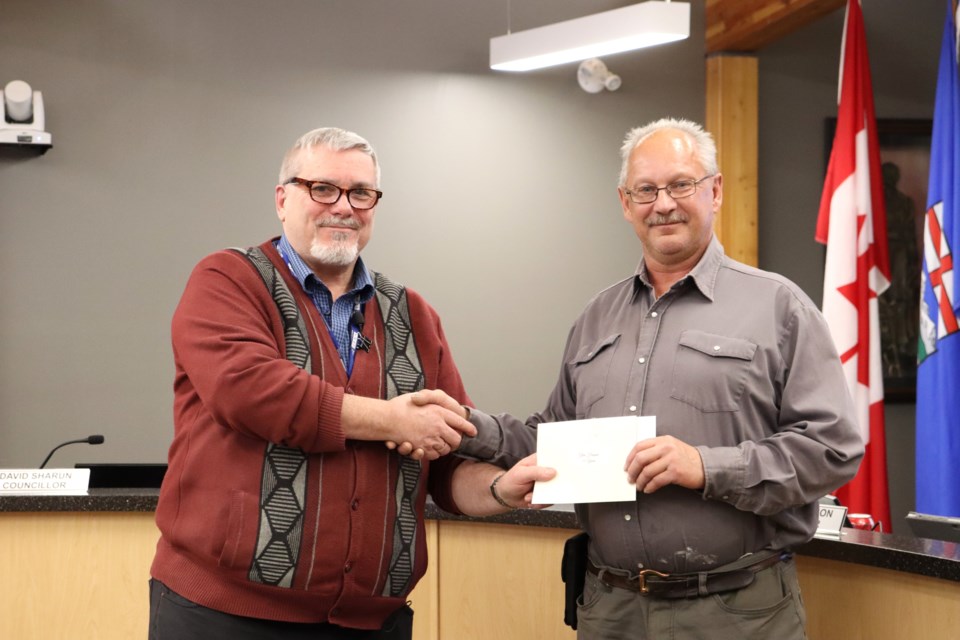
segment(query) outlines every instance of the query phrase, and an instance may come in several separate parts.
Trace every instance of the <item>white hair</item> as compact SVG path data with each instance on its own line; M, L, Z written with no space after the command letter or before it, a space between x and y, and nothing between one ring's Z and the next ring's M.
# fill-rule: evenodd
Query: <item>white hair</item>
M619 187L626 187L629 160L632 151L654 133L666 129L674 129L686 134L694 141L696 147L698 160L708 174L716 174L718 170L716 155L716 146L711 134L706 131L698 124L689 120L672 118L663 118L630 130L627 134L621 149L622 164L619 179Z
M367 140L353 132L334 127L316 128L302 135L285 154L281 166L279 176L279 183L283 184L299 172L299 157L302 150L320 146L336 151L358 150L368 155L373 161L376 171L376 188L380 187L380 168L375 151Z

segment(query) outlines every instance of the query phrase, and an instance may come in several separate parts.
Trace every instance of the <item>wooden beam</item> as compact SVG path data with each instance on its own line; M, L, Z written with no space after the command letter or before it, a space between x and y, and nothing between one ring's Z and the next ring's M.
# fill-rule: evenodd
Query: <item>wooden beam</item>
M706 0L706 49L708 54L723 51L753 52L847 4L845 0Z
M724 177L724 203L715 224L715 230L728 255L747 264L758 266L758 66L756 56L750 54L786 35L844 6L847 0L706 0L706 49L708 54L706 80L706 127L716 138L719 165Z
M723 201L720 215L716 218L715 231L727 254L734 259L753 266L758 266L758 207L757 186L758 164L758 61L756 56L737 54L718 54L707 57L706 90L706 127L713 135L717 144L719 169L723 175Z

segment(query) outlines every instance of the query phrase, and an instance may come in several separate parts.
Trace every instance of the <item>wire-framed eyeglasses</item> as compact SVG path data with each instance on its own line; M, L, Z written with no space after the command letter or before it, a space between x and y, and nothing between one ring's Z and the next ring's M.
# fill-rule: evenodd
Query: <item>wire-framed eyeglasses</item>
M697 190L698 185L703 181L709 178L715 177L716 174L710 174L698 180L687 179L679 180L662 187L658 187L654 185L642 185L631 190L623 190L634 204L646 204L653 203L658 197L660 191L666 191L669 196L674 199L682 199L693 195Z

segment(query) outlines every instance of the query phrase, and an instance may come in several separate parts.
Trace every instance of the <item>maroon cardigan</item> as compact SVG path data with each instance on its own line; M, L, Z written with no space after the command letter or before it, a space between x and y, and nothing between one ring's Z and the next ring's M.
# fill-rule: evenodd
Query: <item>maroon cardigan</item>
M175 366L174 438L169 451L169 466L160 494L156 517L161 536L150 574L179 594L204 606L242 616L301 622L331 622L345 627L375 628L405 601L405 593L395 597L382 596L393 544L398 457L381 443L346 440L340 421L343 393L384 397L384 328L379 306L373 299L365 308L365 334L375 341L368 353L358 353L349 380L324 322L269 240L261 246L295 297L309 335L313 372L303 371L285 358L283 324L274 300L248 259L234 251L221 251L204 258L193 271L171 323ZM307 454L306 491L296 561L289 587L267 585L248 578L261 524L260 497L268 442L301 449ZM470 403L436 313L416 292L406 289L411 322L427 388L440 388L465 405ZM421 465L419 490L414 500L418 523L409 591L425 572L426 558L423 512L427 490L441 507L458 514L449 486L459 460L450 457Z

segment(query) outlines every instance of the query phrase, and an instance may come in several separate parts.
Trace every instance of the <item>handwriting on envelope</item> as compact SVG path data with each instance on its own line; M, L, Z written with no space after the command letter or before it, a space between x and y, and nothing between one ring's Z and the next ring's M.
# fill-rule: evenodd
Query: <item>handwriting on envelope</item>
M549 481L536 483L533 494L533 504L552 504L631 501L636 499L635 487L628 482L624 466L628 454L636 442L656 436L656 421L654 416L624 416L539 424L537 436L537 459L539 465L556 469L557 476Z

